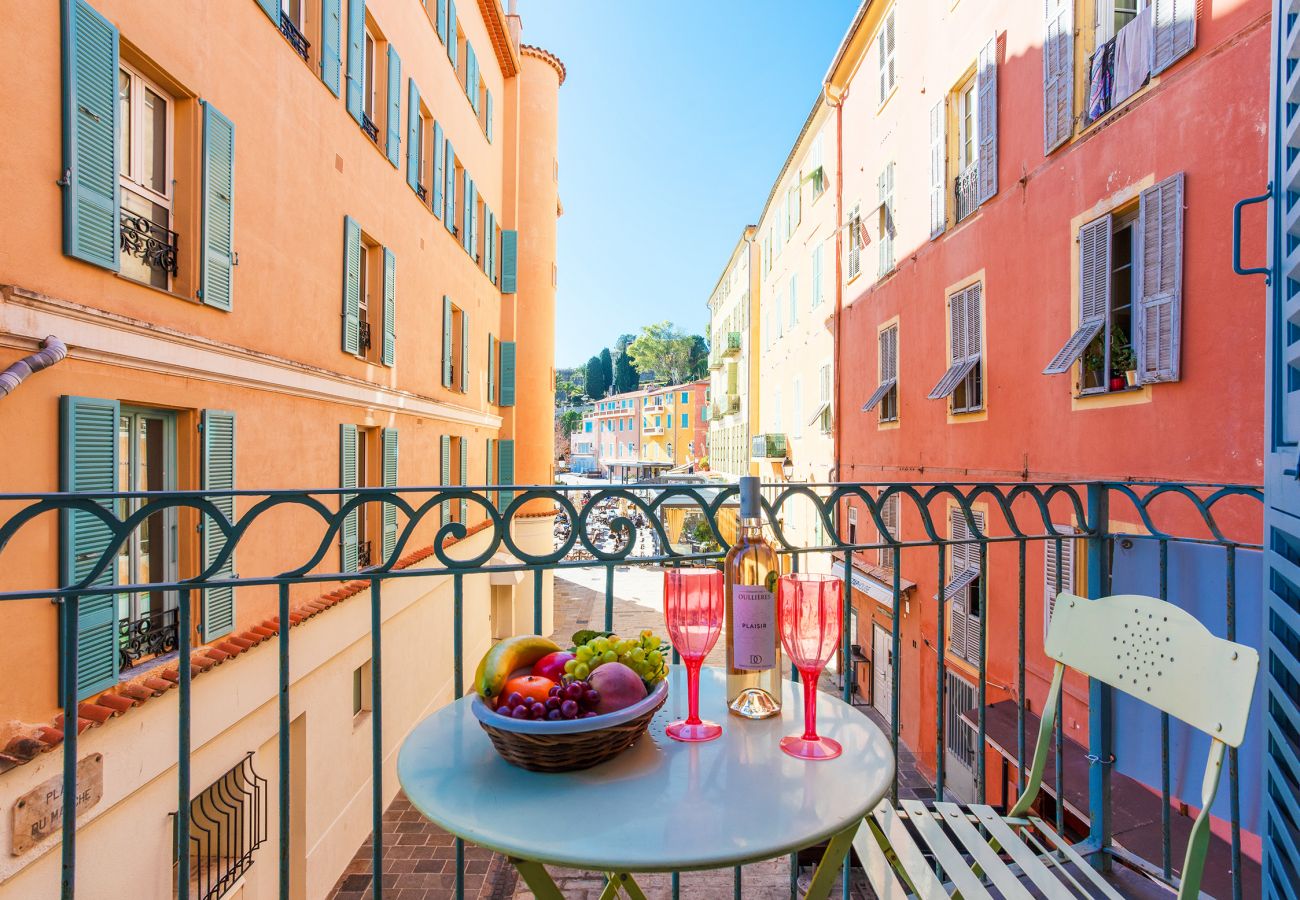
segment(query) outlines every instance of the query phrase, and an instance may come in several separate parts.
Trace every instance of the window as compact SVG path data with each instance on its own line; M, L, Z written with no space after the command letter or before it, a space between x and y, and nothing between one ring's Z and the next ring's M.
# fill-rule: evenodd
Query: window
M823 194L826 188L826 183L823 159L823 143L821 134L819 133L813 143L805 163L804 175L802 180L810 185L812 190L812 198L814 202Z
M280 8L279 25L280 31L303 60L308 62L310 43L305 36L308 26L306 13L308 4L303 0L280 0Z
M897 542L901 541L899 530L899 517L900 495L892 494L881 502L879 509L880 514L888 534L881 533L879 539L883 542L890 541ZM899 552L897 548L883 547L878 549L877 558L877 563L879 567L892 571L896 564Z
M896 61L896 48L895 5L888 10L878 32L876 41L879 77L879 101L882 105L890 95L897 82Z
M861 264L861 250L864 245L862 229L862 224L859 206L855 205L849 215L848 221L847 262L847 277L850 281L860 274Z
M792 388L792 404L791 437L801 437L803 425L802 416L802 392L800 380L796 378L793 383Z
M955 761L967 770L972 770L976 763L976 749L978 745L978 732L962 714L977 707L977 695L974 685L952 672L946 672L945 758Z
M680 402L685 404L689 402L689 393L684 391L680 395Z
M1072 537L1058 541L1053 539L1044 540L1044 640L1046 637L1058 592L1074 592L1076 581L1076 541ZM1053 525L1052 529L1055 534L1070 535L1076 533L1071 526Z
M812 283L811 306L815 309L823 300L823 253L822 245L819 241L814 247L811 256Z
M786 240L791 239L801 220L801 185L797 183L787 190L786 211Z
M789 307L789 325L792 330L797 323L798 312L797 275L791 274L789 282L789 295L788 299Z
M685 428L689 428L689 413L684 412L680 414L680 427Z
M964 511L957 505L950 509L948 557L950 576L942 591L942 599L950 608L948 651L969 662L978 664L981 639L981 550L978 536L972 532ZM984 512L972 510L970 514L979 533L986 534Z
M834 416L832 402L833 398L832 369L831 364L825 364L820 367L819 374L819 406L812 420L818 423L820 432L826 436L832 433Z
M1128 24L1135 19L1141 10L1150 6L1150 0L1098 0L1096 7L1096 42L1098 46L1115 36Z
M954 97L956 114L957 138L957 173L955 185L955 216L958 221L962 220L978 207L978 96L975 78L971 78L957 90Z
M371 361L379 361L382 349L383 277L382 248L363 233L361 240L360 264L359 327L359 357Z
M893 422L898 420L898 401L897 380L898 362L897 357L898 325L894 324L880 331L878 338L878 358L879 380L877 388L863 406L862 411L866 413L879 406L879 422Z
M878 230L880 238L878 248L878 277L882 277L892 271L894 266L894 238L896 231L894 216L894 199L895 165L892 161L886 165L878 179L879 213Z
M453 233L461 238L463 245L466 225L465 219L466 209L464 202L454 203L450 221ZM454 174L454 185L464 185L466 180L465 169L460 159L456 157L454 161L449 160L447 164Z
M951 413L964 413L982 410L982 338L981 317L982 283L978 282L949 296L948 306L950 333L950 364L944 375L929 395L929 399L951 399Z
M418 168L416 192L424 204L432 204L432 197L437 192L433 180L436 176L434 158L435 154L434 141L435 130L433 117L421 101L416 119L416 133L414 137L418 154L417 164Z
M119 70L119 147L121 163L121 240L120 271L124 276L166 290L177 271L176 236L171 230L173 212L172 143L174 101L167 93L136 70L124 65Z
M352 674L352 713L355 719L370 711L372 690L371 684L372 660L367 660L363 664L355 669Z
M363 126L374 141L378 139L378 130L374 120L378 106L377 50L378 43L367 24L363 40L363 83L362 87L363 103Z
M219 898L236 885L253 864L255 851L266 841L268 834L267 782L253 768L254 753L249 752L242 761L189 801L190 845L186 854L191 897Z

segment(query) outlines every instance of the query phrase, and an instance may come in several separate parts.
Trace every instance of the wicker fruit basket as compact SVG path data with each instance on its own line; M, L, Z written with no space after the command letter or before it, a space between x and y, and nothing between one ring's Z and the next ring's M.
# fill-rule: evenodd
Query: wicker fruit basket
M646 730L654 715L666 701L669 683L661 681L643 700L622 710L584 719L555 721L506 718L493 710L476 696L471 709L498 752L509 763L532 771L549 772L577 771L605 762L632 746Z

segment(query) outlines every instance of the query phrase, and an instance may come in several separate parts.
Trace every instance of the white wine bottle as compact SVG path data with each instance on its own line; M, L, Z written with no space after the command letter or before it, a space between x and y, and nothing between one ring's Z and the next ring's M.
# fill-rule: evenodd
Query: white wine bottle
M759 719L777 715L781 708L781 682L782 662L776 603L777 581L780 575L780 563L776 552L764 537L758 477L740 477L740 534L725 558L727 699L731 713L747 718Z

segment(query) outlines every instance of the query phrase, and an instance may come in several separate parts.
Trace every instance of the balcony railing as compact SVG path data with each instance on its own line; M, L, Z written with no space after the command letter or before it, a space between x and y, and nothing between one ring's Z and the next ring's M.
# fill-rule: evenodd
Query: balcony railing
M288 14L282 11L280 15L280 30L282 34L302 59L307 61L310 44Z
M977 161L967 166L954 180L954 201L957 221L960 221L975 211L979 204L978 191L979 163Z
M363 112L360 125L364 133L369 137L372 142L378 142L379 138L379 132L376 124L369 115Z
M860 660L888 669L888 694L873 698L895 752L911 750L939 797L1005 805L1025 785L1032 730L1046 690L1040 610L1059 587L1095 597L1116 593L1147 593L1192 609L1209 628L1231 639L1258 640L1258 610L1259 560L1262 493L1257 487L1171 482L866 483L767 485L761 513L785 568L811 571L830 563L843 575L844 629L839 650L842 698L854 701ZM292 691L289 623L304 615L290 604L291 588L360 583L369 617L369 663L374 673L403 665L401 653L385 662L382 588L406 578L443 578L451 593L449 655L453 696L460 697L467 682L462 625L480 594L466 591L466 575L507 573L532 600L532 631L543 630L547 574L594 566L606 570L604 597L593 612L607 631L615 628L615 579L630 566L710 564L722 557L734 532L735 487L678 486L489 486L154 493L122 494L0 494L0 566L8 573L0 604L53 599L61 608L57 661L62 708L78 708L76 642L81 609L96 598L134 591L178 591L179 657L190 659L200 600L209 588L263 589L278 617L258 626L279 650L278 667L267 668L266 702L278 712L278 753L265 803L249 806L270 819L262 831L248 833L244 878L264 871L286 897L304 833L293 822L300 761L341 752L293 726L305 699ZM1058 715L1048 789L1037 811L1100 869L1121 865L1170 885L1189 830L1170 826L1200 795L1199 779L1184 778L1172 748L1176 723L1132 705L1097 681L1066 699L1091 721L1084 748L1068 732L1067 717ZM208 567L168 584L112 585L118 555L135 531L161 510L216 519ZM1225 824L1211 836L1204 889L1215 897L1260 895L1259 867L1243 849L1242 810L1254 810L1262 747L1228 750L1226 787L1214 809ZM383 827L383 800L398 737L413 724L400 718L411 705L407 683L400 703L384 711L386 677L362 683L371 734L367 772L373 833L364 842L375 898L395 895L384 851L400 837ZM194 716L213 712L194 705L192 665L176 669L175 896L194 898L189 851L207 824L193 809L192 752L218 749L206 723L195 746ZM77 870L80 849L96 860L115 847L109 828L78 829L78 803L63 803L59 812L62 865L21 871L34 895L75 897L78 875L93 894L95 869ZM389 546L360 572L334 572L331 553L346 522L362 506L395 508L399 523ZM94 555L78 559L77 582L56 586L52 567L23 565L23 555L49 532L50 513L95 529ZM550 552L522 552L511 542L514 529L534 518L539 504L559 511L569 523ZM721 549L678 553L681 524L667 513L684 506L705 526ZM62 797L79 797L79 728L61 730ZM472 554L455 545L470 535L462 523L439 525L439 506L448 500L469 505L483 550ZM266 554L265 537L286 516L300 516L281 559ZM960 665L949 661L949 615L960 615L967 631ZM152 883L152 855L113 857L142 884ZM450 873L458 896L467 889L464 843L456 839ZM821 538L799 541L785 526L793 521L819 521ZM887 577L862 574L883 548L896 554ZM581 511L585 502L624 511L601 524ZM929 735L909 748L899 737L904 719ZM956 563L976 573L963 590L949 589ZM1077 573L1063 569L1064 547L1073 542L1082 560ZM236 551L246 554L238 577L220 577ZM436 855L432 847L402 846L404 858ZM790 856L792 897L805 857ZM1118 803L1144 803L1143 819ZM260 775L238 779L260 793ZM954 677L966 686L954 694L943 688ZM892 800L909 789L894 779ZM132 786L117 784L112 804ZM245 535L258 552L239 550ZM734 870L735 897L745 887ZM1113 840L1112 825L1130 830Z
M428 196L427 188L422 184L417 183L416 190L417 195L422 202L427 202Z
M146 612L136 619L121 622L119 629L119 652L121 669L129 669L141 661L176 651L179 645L178 627L179 613L176 608Z
M787 454L787 442L785 434L773 433L757 434L752 438L751 447L751 456L756 459L766 460L771 459L784 459Z
M722 355L729 358L737 357L740 355L742 343L742 334L736 330L728 333L725 347L723 348Z
M122 208L119 210L120 230L120 249L122 253L139 258L152 268L166 271L174 277L178 272L178 235L164 227L155 223L147 216Z

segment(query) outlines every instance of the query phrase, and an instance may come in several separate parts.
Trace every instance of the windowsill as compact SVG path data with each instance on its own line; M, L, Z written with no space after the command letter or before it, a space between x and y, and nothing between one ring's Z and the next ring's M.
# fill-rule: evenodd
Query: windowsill
M1144 385L1136 385L1114 390L1109 389L1105 390L1097 389L1077 392L1074 399L1079 400L1086 400L1139 392L1143 390Z
M898 91L899 86L897 79L890 89L889 92L886 96L879 104L877 108L876 115L879 116Z
M174 299L183 301L198 306L205 306L198 298L191 297L176 293L171 290L155 286L123 274L119 272L114 273L116 277L127 282Z
M901 423L899 418L895 418L891 419L878 421L878 431L889 431L901 428Z

